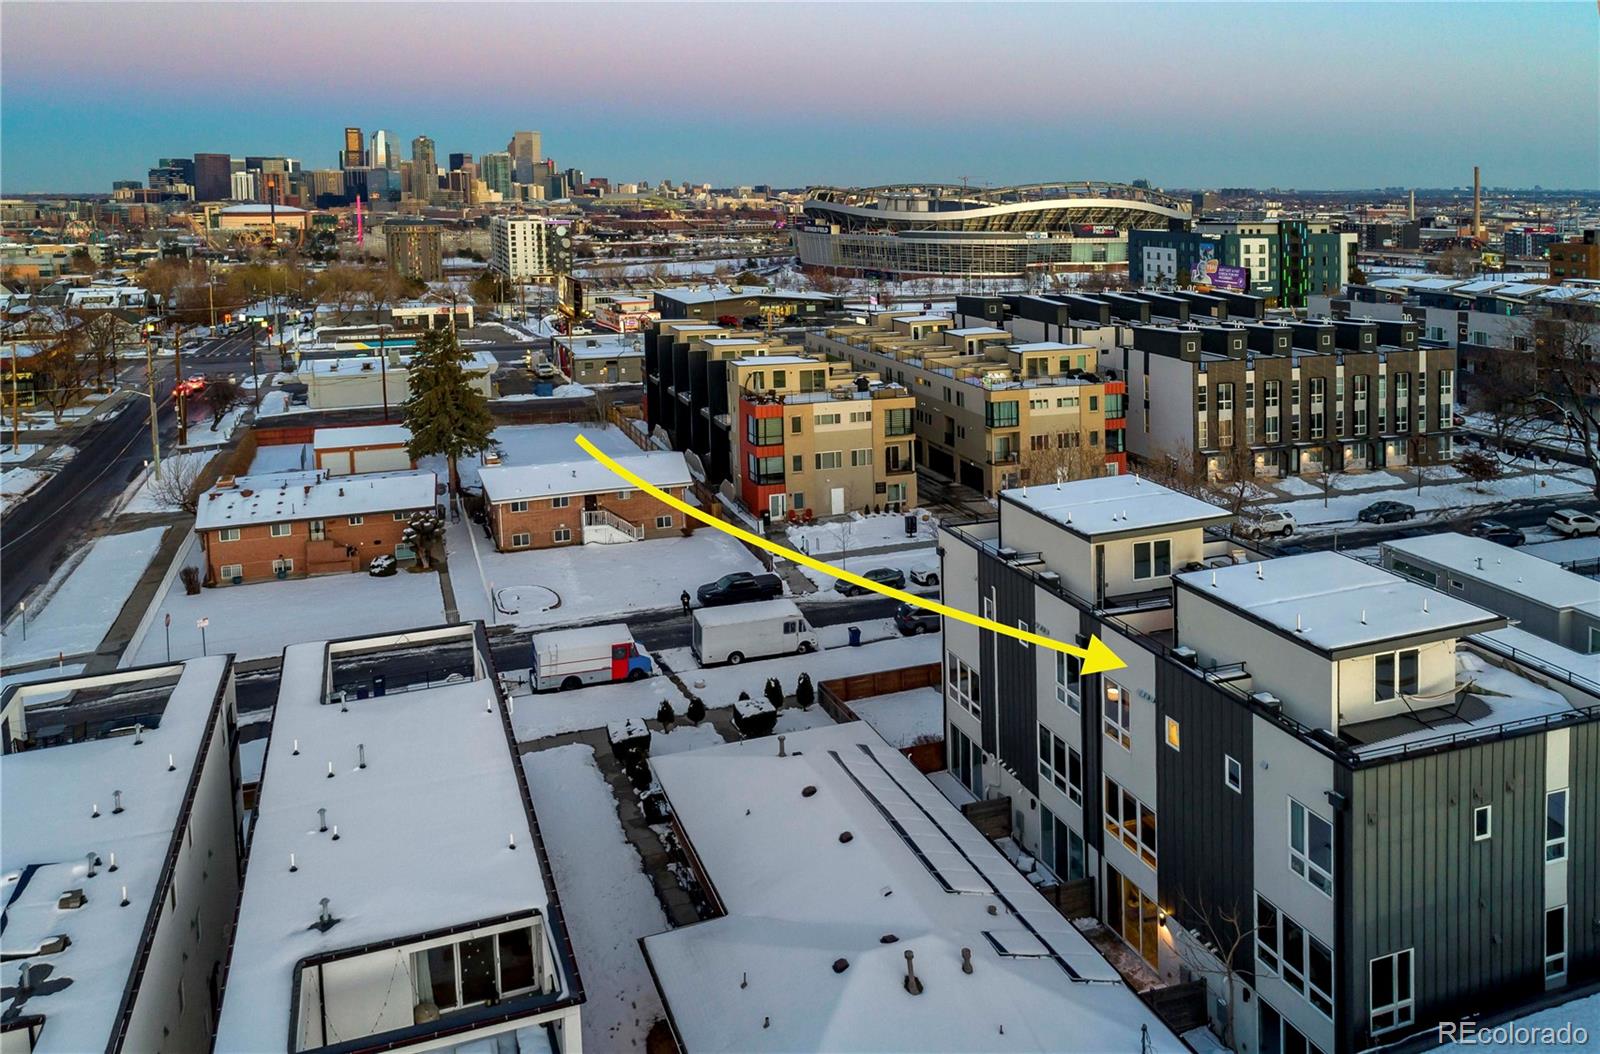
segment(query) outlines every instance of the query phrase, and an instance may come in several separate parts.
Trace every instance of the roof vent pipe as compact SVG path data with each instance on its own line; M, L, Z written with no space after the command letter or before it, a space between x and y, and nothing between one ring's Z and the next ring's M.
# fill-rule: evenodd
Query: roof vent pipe
M778 735L778 757L786 757L785 742L786 737L783 735Z
M364 770L367 766L364 747L364 743L358 743L358 768Z
M906 976L904 980L904 987L909 994L918 995L923 992L923 985L914 973L914 952L908 948L904 953L906 961Z
M125 811L122 802L122 793L120 789L113 792L113 805L112 814L120 814Z
M327 809L324 807L319 807L317 811L319 819L319 833L324 833L328 831L328 825L326 821L326 815Z
M974 969L972 962L972 952L970 947L963 947L961 950L962 964L961 968L962 972L969 975L973 973Z

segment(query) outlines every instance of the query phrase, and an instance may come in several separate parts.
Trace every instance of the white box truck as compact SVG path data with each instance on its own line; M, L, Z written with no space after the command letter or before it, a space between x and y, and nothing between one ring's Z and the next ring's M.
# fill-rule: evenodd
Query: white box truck
M696 609L693 614L691 648L702 665L726 663L738 664L749 658L811 652L819 648L817 635L792 600L776 599L766 601Z
M532 661L530 680L535 690L572 689L591 684L641 679L654 673L651 658L641 653L626 624L617 623L538 633L531 637Z

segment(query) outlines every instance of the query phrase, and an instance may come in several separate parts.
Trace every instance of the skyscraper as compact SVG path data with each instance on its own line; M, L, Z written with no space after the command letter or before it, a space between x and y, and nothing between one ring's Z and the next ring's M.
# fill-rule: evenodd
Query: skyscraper
M412 159L413 165L411 195L418 200L425 202L431 200L438 187L436 156L434 140L425 136L418 136L412 140Z
M219 201L230 197L232 167L230 155L215 153L194 154L194 177L195 199L199 201Z
M368 162L371 166L397 170L401 159L401 144L392 131L379 129L372 134Z
M341 168L347 168L361 167L366 165L363 133L359 127L346 127L344 131L344 146L341 156Z
M481 176L488 189L500 193L504 199L509 200L512 195L512 162L511 155L505 152L485 153L481 159Z
M537 131L520 131L514 132L506 151L511 155L514 181L521 183L529 183L533 181L533 166L542 159L541 134Z
M460 171L472 163L472 155L468 153L453 152L448 155L448 171Z

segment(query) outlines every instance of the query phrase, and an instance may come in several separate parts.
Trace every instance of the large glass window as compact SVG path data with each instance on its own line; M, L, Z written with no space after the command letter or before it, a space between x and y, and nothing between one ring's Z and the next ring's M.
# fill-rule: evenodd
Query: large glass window
M1138 542L1133 546L1134 560L1133 579L1142 580L1170 575L1171 571L1171 541L1163 539L1151 542Z
M910 409L891 409L884 413L885 429L886 436L901 436L911 434L913 425Z
M1103 678L1103 723L1105 735L1120 743L1125 749L1131 749L1131 710L1126 688L1109 678Z
M1418 693L1419 671L1419 653L1417 649L1409 649L1399 652L1378 654L1374 658L1374 700L1378 702L1392 700L1400 696L1414 696Z
M1004 427L1016 427L1020 422L1018 401L995 402L990 400L985 407L985 423L989 428Z
M1066 794L1074 804L1082 804L1083 762L1080 754L1052 731L1041 724L1039 728L1039 768L1041 779Z
M1567 969L1566 906L1547 909L1545 917L1545 978L1556 979L1566 975Z
M497 997L497 987L494 956L494 939L490 936L463 941L459 946L460 952L461 993L463 1004L487 1002Z
M1290 798L1290 846L1289 863L1292 870L1327 895L1332 896L1333 830L1331 823L1312 812L1296 800Z
M1413 949L1408 949L1372 960L1369 971L1369 1000L1370 1030L1374 1036L1411 1024L1414 1018L1413 977Z
M782 417L762 417L748 416L747 421L747 440L755 445L781 445L783 441Z
M1333 1011L1333 963L1331 950L1303 927L1258 894L1256 898L1256 954L1258 967L1265 972L1277 974L1293 989L1306 997L1313 1007L1331 1020Z
M1545 859L1547 863L1565 859L1567 855L1567 791L1563 789L1546 793Z
M1081 660L1062 652L1056 652L1056 679L1055 692L1057 701L1075 712L1081 712L1079 673L1081 666Z
M1121 840L1129 851L1134 853L1153 869L1157 864L1157 819L1155 811L1146 806L1109 777L1104 777L1104 821L1107 832Z

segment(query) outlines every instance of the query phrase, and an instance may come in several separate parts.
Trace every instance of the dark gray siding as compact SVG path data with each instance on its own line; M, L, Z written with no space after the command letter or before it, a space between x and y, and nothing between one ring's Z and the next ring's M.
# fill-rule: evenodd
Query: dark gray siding
M1163 741L1157 746L1156 761L1158 814L1159 892L1161 904L1195 933L1214 935L1225 950L1236 936L1220 915L1233 914L1242 921L1251 919L1253 886L1252 736L1253 715L1246 706L1173 661L1159 657L1155 663L1157 730L1164 737L1166 716L1179 722L1180 750L1173 750ZM1242 770L1243 794L1229 789L1225 781L1225 755L1239 760ZM1236 966L1251 960L1248 945L1238 954ZM1209 915L1209 930L1199 916Z
M1106 741L1102 729L1102 675L1094 674L1081 679L1080 686L1082 706L1082 742L1084 746L1084 834L1087 845L1098 854L1103 852L1104 845L1103 770L1103 753ZM1101 622L1087 612L1080 612L1081 633L1084 638L1101 633Z
M1569 956L1569 984L1581 984L1600 975L1600 722L1591 722L1572 728L1571 737L1572 749L1569 778L1569 929L1571 946Z
M1338 949L1339 1002L1348 1004L1352 1018L1342 1033L1357 1050L1368 1045L1368 968L1370 959L1414 947L1416 1028L1437 1020L1492 1013L1543 991L1543 814L1545 736L1529 735L1356 770L1352 778L1347 850L1339 864L1349 872L1346 947ZM1480 843L1473 840L1473 809L1480 804L1493 805L1493 837Z
M1031 793L1037 793L1037 714L1035 658L1030 645L987 631L980 631L981 710L983 719L983 750L998 757ZM978 564L979 610L985 597L995 596L995 620L1014 627L1020 619L1032 627L1035 619L1034 581L987 551L980 553ZM998 649L998 670L994 660Z

